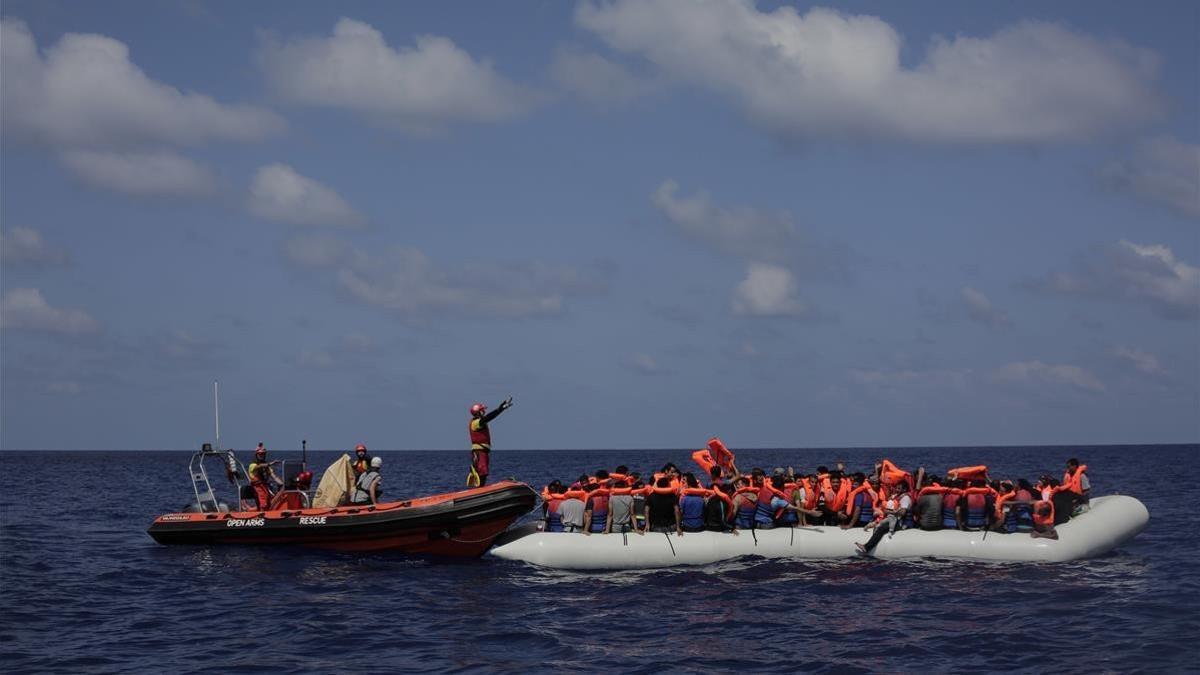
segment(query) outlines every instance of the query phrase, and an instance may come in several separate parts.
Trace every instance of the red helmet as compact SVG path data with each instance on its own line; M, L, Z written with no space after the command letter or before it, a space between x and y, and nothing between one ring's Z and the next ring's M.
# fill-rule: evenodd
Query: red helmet
M367 449L365 445L360 443L356 445L355 449L356 453L360 451L365 452Z
M474 403L470 408L470 412L472 416L479 416L485 413L487 409L483 403Z

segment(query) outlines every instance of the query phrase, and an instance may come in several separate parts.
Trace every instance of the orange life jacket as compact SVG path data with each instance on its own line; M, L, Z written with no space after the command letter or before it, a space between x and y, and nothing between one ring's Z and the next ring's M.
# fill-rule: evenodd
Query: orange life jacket
M997 519L1003 519L1003 505L1017 497L1017 491L1014 490L1007 493L1002 494L997 497L995 501L995 515Z
M1083 492L1082 483L1082 474L1087 470L1087 466L1080 464L1073 475L1069 472L1065 472L1062 482L1062 487L1078 495L1082 496Z
M853 488L846 500L844 510L847 515L852 514L857 495L861 493L867 493L871 498L871 502L872 510L879 499L878 495L873 491L869 483L864 483L857 488Z
M1042 530L1048 529L1053 527L1055 518L1055 513L1052 501L1045 500L1035 502L1033 509L1033 520L1037 529ZM1045 515L1042 514L1044 504L1048 509Z
M987 472L987 465L976 465L978 466L961 467L948 470L947 475L962 480L970 480L983 477Z
M917 498L930 494L945 494L956 490L955 489L941 486L939 485L932 485L920 489L917 494Z
M823 491L825 499L826 505L829 509L836 512L842 510L846 502L846 498L849 494L848 490L839 488L838 492L834 493L831 487ZM849 487L849 483L843 483L843 488Z
M716 462L709 451L703 449L692 452L692 458L694 462L702 468L705 475L711 475L711 471L713 467L717 466Z
M959 491L964 495L974 495L979 494L997 496L997 492L990 487L970 487Z
M911 486L913 481L910 473L899 468L888 459L884 459L881 464L880 473L880 482L885 485L889 485L907 479Z
M734 455L719 438L714 437L709 439L706 445L711 458L716 466L719 466L727 472L733 473Z
M802 479L800 485L805 491L805 501L802 507L808 510L815 510L819 501L819 496L818 492L813 485L808 479Z
M726 504L727 519L732 520L734 516L733 505L733 501L730 496L719 490L710 490L710 498L718 498Z

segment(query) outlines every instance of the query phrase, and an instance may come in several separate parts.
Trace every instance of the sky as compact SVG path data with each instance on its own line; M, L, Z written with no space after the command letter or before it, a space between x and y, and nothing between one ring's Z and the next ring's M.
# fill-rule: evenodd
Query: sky
M1190 2L846 2L832 6L744 1L424 2L6 2L0 39L0 449L187 449L213 439L213 381L220 381L222 445L343 449L362 442L375 449L466 449L469 405L513 396L516 406L492 424L496 449L695 448L716 434L732 447L888 447L946 445L1197 443L1200 433L1200 5Z

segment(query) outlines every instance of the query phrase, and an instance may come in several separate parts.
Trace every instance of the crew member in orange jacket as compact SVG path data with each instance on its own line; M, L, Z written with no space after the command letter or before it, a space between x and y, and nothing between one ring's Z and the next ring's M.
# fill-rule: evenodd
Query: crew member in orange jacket
M502 413L513 405L511 396L499 404L495 410L488 414L486 406L482 403L476 403L471 406L470 411L472 417L469 423L469 431L471 443L471 467L467 480L467 487L478 487L486 484L490 468L490 457L491 443L489 423Z
M264 444L260 442L255 451L255 460L247 467L250 483L255 492L258 508L266 510L269 506L272 498L271 483L283 484L272 468L271 463L267 461L267 451Z
M371 457L367 453L367 449L365 445L360 443L356 445L355 452L355 458L352 463L352 467L356 478L364 473L369 469Z

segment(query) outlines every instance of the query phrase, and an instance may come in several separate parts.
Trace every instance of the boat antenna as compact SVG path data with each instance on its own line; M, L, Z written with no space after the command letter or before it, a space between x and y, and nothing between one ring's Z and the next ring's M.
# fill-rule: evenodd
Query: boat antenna
M307 440L303 438L302 443L302 463L305 470L307 470Z
M219 413L219 382L214 379L214 413L215 421L216 443L216 449L221 451L220 436Z

